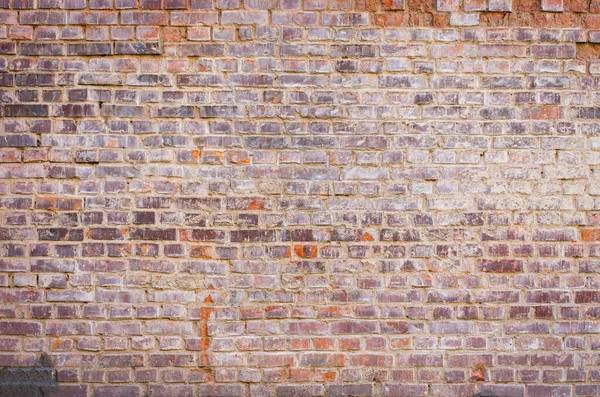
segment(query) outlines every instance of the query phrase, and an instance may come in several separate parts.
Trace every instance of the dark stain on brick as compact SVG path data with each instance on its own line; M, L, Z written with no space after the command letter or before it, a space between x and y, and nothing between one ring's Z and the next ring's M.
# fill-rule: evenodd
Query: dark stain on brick
M24 359L16 354L13 360L15 365L2 367L0 369L0 397L19 397L23 396L32 397L43 397L48 396L59 390L59 386L57 378L57 373L51 362L48 355L42 353L31 365L23 366L20 365Z

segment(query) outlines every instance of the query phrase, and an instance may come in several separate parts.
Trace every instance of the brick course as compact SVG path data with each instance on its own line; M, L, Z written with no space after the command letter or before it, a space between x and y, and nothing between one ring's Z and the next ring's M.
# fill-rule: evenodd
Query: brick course
M193 396L197 397L386 396L600 397L600 0L0 0L0 368L0 395L55 395L79 397Z

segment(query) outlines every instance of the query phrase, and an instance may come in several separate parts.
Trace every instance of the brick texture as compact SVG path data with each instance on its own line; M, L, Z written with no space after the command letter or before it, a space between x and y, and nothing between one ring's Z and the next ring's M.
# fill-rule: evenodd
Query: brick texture
M120 397L417 396L575 397L600 396L600 0L0 0L0 394L4 396Z

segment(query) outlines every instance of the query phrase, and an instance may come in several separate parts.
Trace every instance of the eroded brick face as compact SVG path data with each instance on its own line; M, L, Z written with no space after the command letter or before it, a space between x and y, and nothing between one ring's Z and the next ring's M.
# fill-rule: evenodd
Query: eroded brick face
M0 369L0 395L85 397L200 396L234 397L411 396L583 397L600 396L600 0L0 0Z

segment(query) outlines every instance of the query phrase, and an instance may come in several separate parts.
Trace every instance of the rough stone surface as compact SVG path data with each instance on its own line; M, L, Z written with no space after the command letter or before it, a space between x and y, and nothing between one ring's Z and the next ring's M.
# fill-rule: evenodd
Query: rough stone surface
M0 0L0 396L152 397L365 396L516 397L600 396L600 0Z

